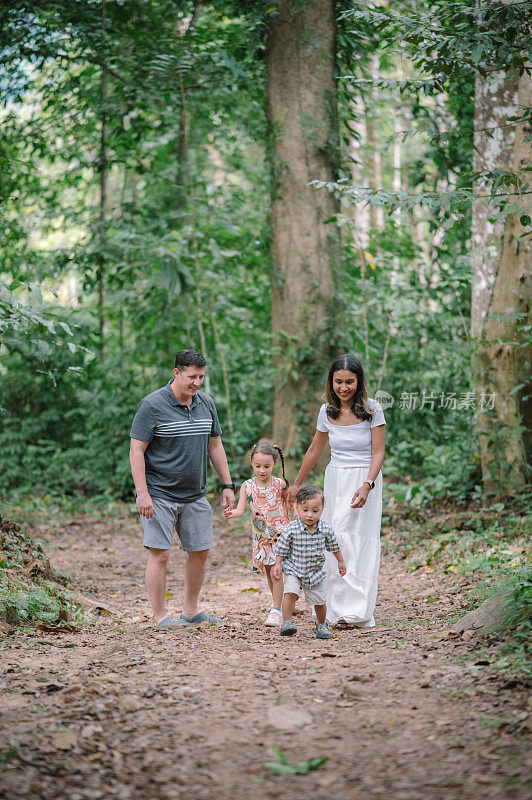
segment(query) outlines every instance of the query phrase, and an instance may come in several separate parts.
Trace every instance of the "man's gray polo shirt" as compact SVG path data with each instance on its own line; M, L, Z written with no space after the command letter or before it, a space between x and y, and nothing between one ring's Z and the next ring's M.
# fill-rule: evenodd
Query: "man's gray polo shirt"
M221 431L214 402L210 397L199 390L193 398L190 409L177 401L171 387L172 380L166 386L155 391L142 399L138 406L131 428L130 437L148 443L145 453L146 480L149 493L153 496L179 502L192 502L205 495L208 460L208 445L211 436L221 436Z

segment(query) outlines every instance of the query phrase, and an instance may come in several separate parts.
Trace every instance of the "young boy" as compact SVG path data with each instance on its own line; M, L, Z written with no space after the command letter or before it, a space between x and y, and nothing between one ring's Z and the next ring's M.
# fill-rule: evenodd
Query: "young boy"
M327 523L320 519L324 505L324 496L322 490L314 486L305 486L296 494L296 506L298 518L287 525L277 541L276 550L276 561L271 573L278 581L284 572L284 594L282 604L283 621L280 627L280 636L292 636L298 631L292 620L295 604L304 587L306 602L314 605L316 616L314 630L316 638L327 639L332 635L326 620L326 605L324 589L325 571L324 566L326 549L337 558L340 576L346 575L346 568L335 533Z

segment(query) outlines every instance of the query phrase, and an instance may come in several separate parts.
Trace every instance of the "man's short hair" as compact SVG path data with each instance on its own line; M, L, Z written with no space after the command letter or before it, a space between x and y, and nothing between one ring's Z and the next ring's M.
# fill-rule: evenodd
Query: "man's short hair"
M296 495L296 503L300 504L311 499L315 497L319 497L324 504L324 495L323 490L316 486L310 485L306 485L299 490Z
M186 350L181 350L177 353L175 361L175 369L181 371L191 366L205 367L207 363L205 357L197 351L193 349L184 349Z

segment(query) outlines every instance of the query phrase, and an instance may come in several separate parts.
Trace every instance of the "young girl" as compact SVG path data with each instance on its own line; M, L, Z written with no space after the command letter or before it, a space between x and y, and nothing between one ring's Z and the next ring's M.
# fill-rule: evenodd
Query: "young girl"
M243 516L248 497L250 502L252 537L253 548L252 553L253 571L265 571L273 600L273 604L264 625L277 628L282 622L281 604L283 595L283 578L273 578L271 571L276 559L275 546L280 533L289 522L286 498L288 487L288 482L285 477L284 457L281 448L261 441L251 449L251 464L255 477L244 482L241 487L238 504L234 510L225 510L226 518L235 518ZM272 474L279 457L281 458L283 478L277 478Z

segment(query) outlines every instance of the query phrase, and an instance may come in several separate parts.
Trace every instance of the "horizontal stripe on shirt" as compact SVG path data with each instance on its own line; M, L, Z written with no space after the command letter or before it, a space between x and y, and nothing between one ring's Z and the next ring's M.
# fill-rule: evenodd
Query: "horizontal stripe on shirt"
M210 434L212 427L211 425L198 426L196 425L192 425L185 428L181 428L177 430L155 429L154 435L158 436L163 435L176 436L180 436L186 433L202 434L206 433Z
M203 423L186 423L186 425L181 425L177 427L176 426L162 425L156 427L154 432L177 432L191 428L200 429L205 429L212 430L212 422L205 422Z
M197 419L191 418L181 421L172 422L166 423L162 423L155 427L160 428L178 428L184 426L191 425L203 425L207 424L212 427L212 419Z
M185 433L173 434L156 434L158 438L176 438L197 437L201 437L210 436L209 432L196 431L196 432Z

